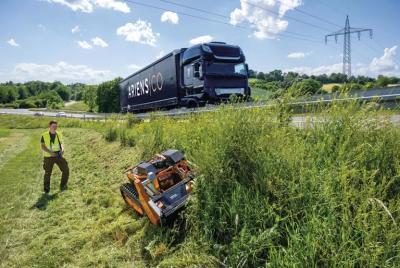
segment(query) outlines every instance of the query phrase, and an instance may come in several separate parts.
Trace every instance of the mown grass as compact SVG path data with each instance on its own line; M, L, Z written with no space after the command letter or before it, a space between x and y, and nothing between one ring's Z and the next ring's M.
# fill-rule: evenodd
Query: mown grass
M204 266L253 267L316 267L398 267L400 263L400 245L399 218L400 196L400 130L370 105L363 106L353 103L338 103L318 110L318 123L309 121L300 128L290 125L291 110L283 101L274 106L257 109L238 110L228 105L214 112L183 117L178 119L154 117L147 122L137 122L132 119L123 121L116 119L96 128L104 137L91 130L64 131L69 143L71 164L74 173L71 189L62 201L60 197L51 203L54 217L67 218L68 223L45 241L54 247L60 243L66 246L66 251L74 249L78 240L73 259L63 255L51 259L46 265L70 264L80 266L118 266L122 265L172 267ZM146 219L138 219L125 209L118 195L118 186L124 179L121 172L125 166L146 158L167 148L181 149L197 167L198 175L194 192L182 219L172 228L155 228L149 225ZM39 254L39 244L35 244L23 252ZM66 209L74 206L74 211Z
M42 129L26 130L16 129L11 131L10 139L6 141L10 146L21 146L22 149L9 151L9 157L0 169L0 249L1 267L151 267L158 263L161 256L166 253L173 234L171 230L157 228L149 224L146 218L137 218L124 204L119 193L119 185L125 181L123 170L129 165L138 162L136 148L123 148L117 143L107 143L98 132L86 129L68 128L64 130L67 159L71 170L68 192L59 192L60 173L55 166L53 173L50 197L46 198L42 195L42 157L38 145ZM21 138L20 134L28 139L26 143L16 143L11 137L16 135Z

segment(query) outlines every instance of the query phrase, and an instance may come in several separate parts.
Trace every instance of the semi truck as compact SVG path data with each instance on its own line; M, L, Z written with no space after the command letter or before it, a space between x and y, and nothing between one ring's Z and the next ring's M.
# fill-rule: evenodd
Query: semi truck
M136 112L148 110L176 107L194 107L203 106L208 103L216 103L227 101L231 95L236 95L240 98L245 100L250 98L251 94L251 90L248 84L248 66L245 61L245 56L242 50L239 46L231 45L221 42L210 42L208 43L198 44L188 48L176 49L147 66L139 70L126 78L119 83L121 112Z

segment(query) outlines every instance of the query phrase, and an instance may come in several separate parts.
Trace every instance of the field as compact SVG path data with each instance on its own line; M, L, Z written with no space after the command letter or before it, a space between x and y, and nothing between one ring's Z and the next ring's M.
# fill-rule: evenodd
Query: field
M342 86L342 84L340 83L326 83L328 84L323 84L322 89L327 92L330 93L331 93L332 89L332 87L336 85L338 86Z
M1 267L254 267L313 267L317 266L360 267L398 267L400 263L400 234L398 225L400 218L400 129L388 123L382 115L370 107L360 107L355 104L335 105L319 113L321 121L315 125L310 123L301 128L290 126L291 110L281 102L273 107L248 110L236 110L228 105L215 112L188 116L177 119L155 117L147 122L141 122L130 116L101 123L64 119L59 120L66 140L67 156L71 170L70 187L67 192L58 192L59 172L53 173L51 198L47 200L41 196L42 180L41 158L38 141L47 119L41 118L6 116L0 116L0 188L1 200L0 249ZM157 228L149 224L146 218L139 218L126 208L119 194L118 186L125 181L122 171L129 165L167 148L180 148L197 167L198 175L194 193L185 211L172 227Z

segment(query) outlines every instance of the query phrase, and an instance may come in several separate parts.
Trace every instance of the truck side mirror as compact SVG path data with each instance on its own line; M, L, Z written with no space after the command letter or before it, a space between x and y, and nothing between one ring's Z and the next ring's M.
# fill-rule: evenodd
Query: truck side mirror
M247 76L249 76L249 68L247 63L246 62L245 67Z

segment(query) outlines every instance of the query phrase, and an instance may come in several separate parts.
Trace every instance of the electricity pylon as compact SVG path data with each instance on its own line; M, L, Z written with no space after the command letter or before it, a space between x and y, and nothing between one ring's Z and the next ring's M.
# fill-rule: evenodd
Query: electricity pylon
M343 74L347 75L347 79L351 77L351 34L356 33L357 33L358 37L358 40L360 40L361 34L361 32L369 32L369 35L372 40L373 33L373 29L363 28L354 28L350 27L349 18L348 14L346 17L345 27L337 31L327 35L325 35L325 42L327 45L328 38L329 36L333 36L335 37L335 41L337 44L338 36L342 35L344 36L343 57Z

